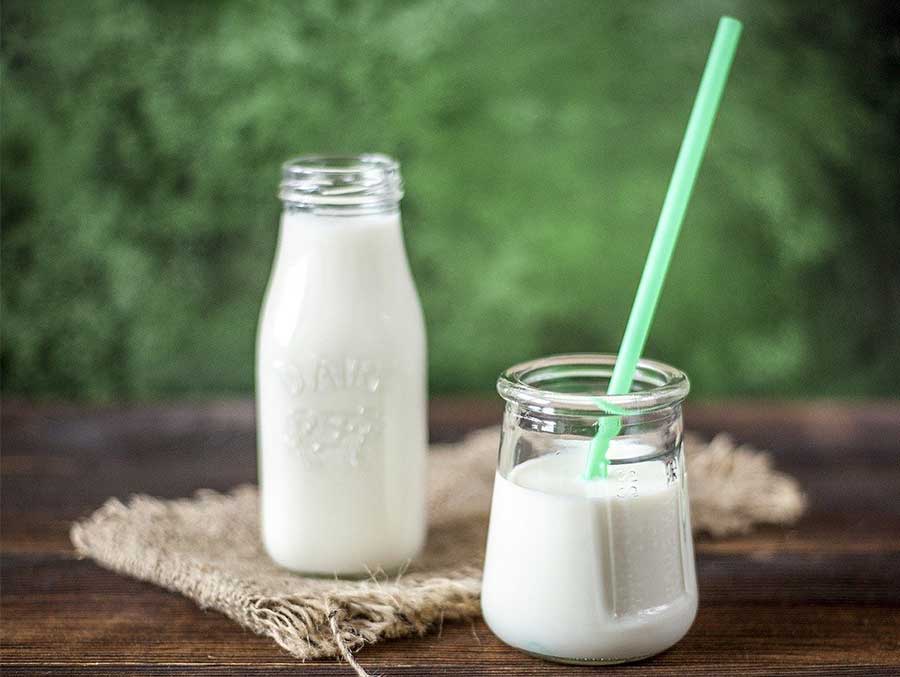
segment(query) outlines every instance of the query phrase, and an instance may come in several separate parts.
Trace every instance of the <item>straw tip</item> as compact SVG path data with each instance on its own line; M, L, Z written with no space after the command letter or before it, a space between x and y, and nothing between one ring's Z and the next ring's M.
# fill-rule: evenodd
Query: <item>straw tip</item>
M720 28L727 28L733 31L740 31L743 27L742 22L735 18L725 15L720 18L719 24Z

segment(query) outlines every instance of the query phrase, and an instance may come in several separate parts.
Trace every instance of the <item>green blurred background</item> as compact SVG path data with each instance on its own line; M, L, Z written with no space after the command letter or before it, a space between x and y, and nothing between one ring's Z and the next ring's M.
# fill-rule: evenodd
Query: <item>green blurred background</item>
M279 163L292 155L317 151L384 151L401 159L408 187L403 209L410 258L428 320L432 391L490 391L498 371L516 361L560 351L614 351L618 344L717 19L727 12L745 21L745 32L646 353L688 370L697 396L894 396L900 394L899 17L895 3L510 1L310 2L4 1L2 7L2 386L4 395L105 400L219 396L252 393L255 322L276 243Z

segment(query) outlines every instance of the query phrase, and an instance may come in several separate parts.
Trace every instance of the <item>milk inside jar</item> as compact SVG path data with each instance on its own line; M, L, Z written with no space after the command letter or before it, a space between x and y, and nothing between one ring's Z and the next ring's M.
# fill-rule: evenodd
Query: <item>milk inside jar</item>
M324 575L363 575L371 571L399 569L420 551L425 538L426 370L425 331L420 304L411 276L404 247L399 206L402 191L398 164L384 155L350 157L307 157L285 163L280 194L284 204L276 256L260 318L257 345L257 407L262 539L268 554L280 565L304 573Z
M605 399L603 393L615 359L609 355L568 355L539 360L514 367L503 374L497 387L507 400L500 454L493 495L482 592L482 608L487 625L506 643L533 654L563 662L610 663L641 659L669 648L686 634L695 617L698 598L682 445L681 403L688 390L687 378L675 369L645 359L639 366L636 382L641 391ZM593 480L582 479L599 414L598 405L621 412L622 429L608 449L608 478Z

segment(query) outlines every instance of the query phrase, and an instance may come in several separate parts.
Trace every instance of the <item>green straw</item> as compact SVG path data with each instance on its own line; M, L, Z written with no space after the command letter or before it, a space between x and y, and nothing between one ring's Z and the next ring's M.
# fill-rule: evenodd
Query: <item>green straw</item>
M742 28L741 22L729 17L721 17L718 26L663 205L654 236L620 347L607 392L611 395L626 394L630 391L638 361L643 350L665 277L728 76ZM606 456L610 440L620 431L621 421L618 416L606 416L600 419L597 432L592 442L588 461L584 474L586 480L606 477L608 464Z

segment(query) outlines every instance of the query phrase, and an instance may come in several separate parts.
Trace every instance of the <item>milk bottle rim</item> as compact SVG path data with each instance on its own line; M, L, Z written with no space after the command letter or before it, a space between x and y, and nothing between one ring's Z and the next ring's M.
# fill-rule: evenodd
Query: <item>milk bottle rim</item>
M403 195L403 184L399 162L388 155L377 153L354 155L306 155L289 160L282 165L282 179L279 189L279 196L286 208L339 216L377 213L396 210Z

